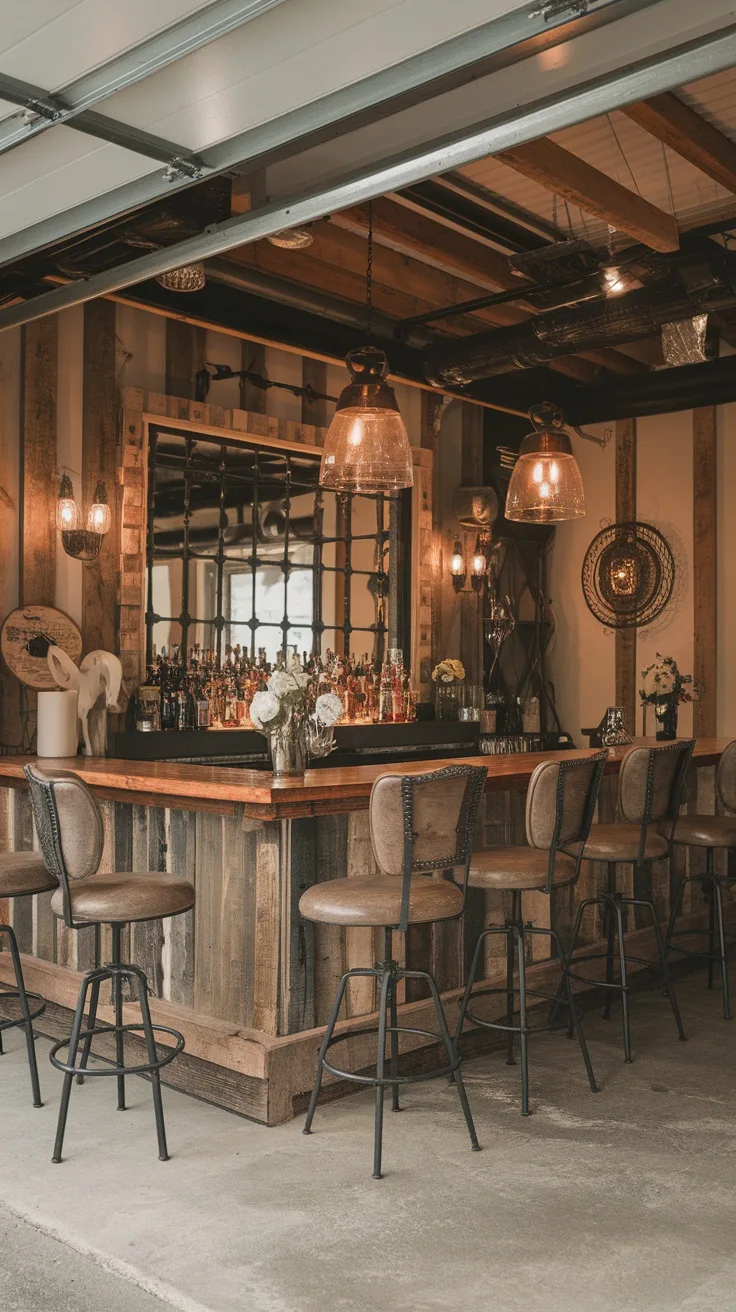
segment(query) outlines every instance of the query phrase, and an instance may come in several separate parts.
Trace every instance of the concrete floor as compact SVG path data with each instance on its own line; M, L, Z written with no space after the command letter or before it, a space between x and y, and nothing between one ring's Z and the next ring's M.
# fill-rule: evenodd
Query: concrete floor
M49 1162L61 1081L44 1060L48 1045L39 1039L45 1108L31 1107L22 1036L10 1031L0 1066L2 1169L0 1177L0 1305L4 1312L150 1312L167 1305L195 1312L430 1312L435 1309L498 1312L736 1312L736 1171L736 1024L722 1021L719 992L707 993L700 973L681 981L679 991L689 1042L679 1043L666 1001L651 993L634 998L634 1065L623 1064L617 1013L608 1024L596 1013L588 1017L587 1032L601 1093L590 1095L577 1046L558 1036L539 1038L532 1048L532 1118L518 1115L518 1072L496 1054L466 1063L466 1080L484 1152L471 1154L454 1090L442 1080L409 1090L401 1115L386 1114L384 1181L371 1180L372 1093L358 1094L319 1111L311 1139L302 1137L300 1121L269 1131L168 1090L165 1102L172 1161L158 1163L148 1085L131 1079L129 1112L115 1112L113 1083L101 1079L73 1089L64 1164Z

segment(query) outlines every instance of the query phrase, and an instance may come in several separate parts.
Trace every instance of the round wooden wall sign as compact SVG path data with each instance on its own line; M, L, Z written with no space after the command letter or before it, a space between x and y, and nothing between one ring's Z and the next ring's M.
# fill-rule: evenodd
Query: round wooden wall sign
M0 633L0 651L10 671L26 686L39 690L54 689L59 686L52 676L47 660L48 647L56 644L78 665L83 647L81 632L73 620L63 612L48 605L19 607L6 617Z

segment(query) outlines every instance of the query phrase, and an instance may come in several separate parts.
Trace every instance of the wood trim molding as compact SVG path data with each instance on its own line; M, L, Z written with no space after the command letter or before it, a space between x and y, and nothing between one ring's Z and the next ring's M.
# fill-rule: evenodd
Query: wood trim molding
M717 407L696 408L693 412L693 574L694 680L702 689L702 694L694 705L693 731L697 735L715 734L717 721L718 665L717 592Z
M635 419L615 421L615 476L616 522L630 522L636 519L636 500L637 428ZM616 705L624 708L629 733L636 734L637 699L636 695L637 675L637 639L635 627L615 630L615 687Z

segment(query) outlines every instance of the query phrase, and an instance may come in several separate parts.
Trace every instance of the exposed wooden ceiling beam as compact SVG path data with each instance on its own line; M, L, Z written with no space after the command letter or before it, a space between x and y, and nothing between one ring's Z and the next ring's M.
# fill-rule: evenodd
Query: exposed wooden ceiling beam
M652 135L663 142L678 154L732 193L736 193L736 144L672 93L665 93L643 101L636 102L621 111Z
M665 252L679 249L678 225L673 217L623 186L549 138L542 138L501 153L496 157L546 188L655 250Z

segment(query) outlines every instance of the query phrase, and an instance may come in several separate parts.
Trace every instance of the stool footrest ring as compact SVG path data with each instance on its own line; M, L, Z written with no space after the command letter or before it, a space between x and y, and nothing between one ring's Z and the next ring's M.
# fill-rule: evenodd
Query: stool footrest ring
M39 995L25 991L28 1003L35 1002L39 1004L36 1008L30 1011L29 1018L31 1022L43 1014L46 1008L46 1001ZM6 1019L0 1018L0 1032L16 1027L23 1027L27 1021L21 1016L14 1019ZM0 1005L6 1000L18 1000L20 996L17 990L0 991Z
M572 1008L568 999L565 995L560 996L537 990L526 989L527 998L538 998L552 1006L574 1010L576 1020L583 1019L583 1011L577 1007ZM502 1031L508 1033L521 1033L521 1025L509 1025L500 1021L492 1021L478 1017L468 1008L464 1014L467 1019L482 1028ZM548 1023L526 1027L526 1034L551 1033L567 1029L569 1022L567 1015L561 1023ZM494 995L501 995L506 999L511 992L517 997L519 993L519 989L509 990L505 987L489 987L472 991L470 1002L478 998ZM462 1002L458 998L458 1005Z
M69 1046L70 1039L66 1038L56 1043L52 1048L49 1055L50 1062L57 1069L68 1075L81 1075L87 1077L106 1077L124 1075L146 1075L159 1070L171 1063L184 1048L185 1040L181 1033L170 1027L154 1024L152 1027L154 1036L158 1033L168 1034L175 1039L175 1044L166 1050L166 1054L155 1062L131 1066L120 1066L114 1063L101 1068L97 1067L93 1068L69 1065L59 1060L56 1055L60 1050ZM98 1035L114 1035L118 1033L144 1033L144 1026L140 1023L129 1023L116 1028L112 1025L100 1025L80 1032L79 1043L88 1037L93 1038Z
M386 1075L379 1081L376 1076L363 1076L334 1067L323 1058L323 1068L335 1077L372 1087L419 1083L454 1074L461 1064L458 1058L452 1065L447 1064L431 1071L410 1075L402 1075L394 1077ZM410 1034L434 1040L438 1043L442 1043L442 1036L432 1031L402 1026L386 1026L386 1037L395 1034ZM336 1044L348 1039L367 1035L378 1034L378 1026L367 1028L352 1028L332 1037L327 1046L327 1050Z

